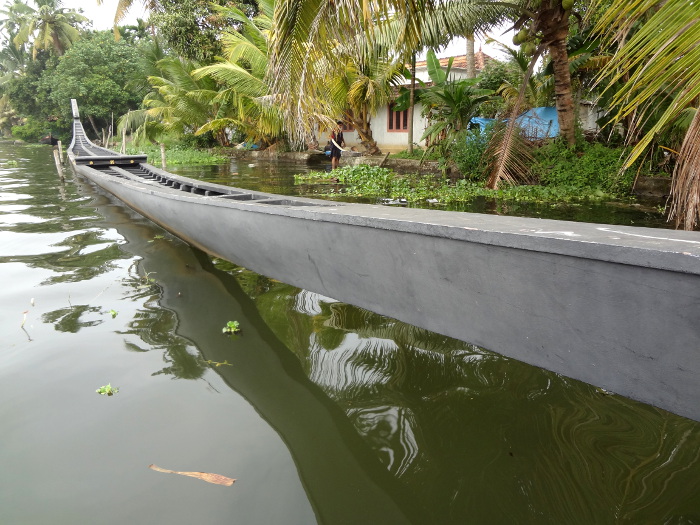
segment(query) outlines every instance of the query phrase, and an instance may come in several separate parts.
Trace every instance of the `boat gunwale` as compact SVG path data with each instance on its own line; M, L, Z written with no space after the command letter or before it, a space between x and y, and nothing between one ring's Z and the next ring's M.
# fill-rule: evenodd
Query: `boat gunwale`
M106 184L129 185L151 194L186 202L300 219L330 222L351 226L374 228L532 251L552 253L580 258L700 275L700 233L691 232L531 218L495 216L465 212L394 207L383 205L344 203L258 192L212 183L208 183L173 174L145 163L139 163L146 170L181 184L223 194L204 196L134 177L117 178L87 165L75 165L79 171L92 170L88 178L101 178ZM236 200L235 196L254 195L254 200ZM69 151L69 158L75 166L74 155ZM116 164L107 167L121 168ZM283 204L293 201L294 205Z

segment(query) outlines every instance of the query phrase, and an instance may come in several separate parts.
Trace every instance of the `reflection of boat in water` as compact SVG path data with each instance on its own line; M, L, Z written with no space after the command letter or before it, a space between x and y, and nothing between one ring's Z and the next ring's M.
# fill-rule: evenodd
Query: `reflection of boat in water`
M140 213L199 248L268 276L443 334L499 351L503 354L700 420L697 344L700 332L695 313L700 305L700 236L696 233L447 212L321 201L246 191L176 176L145 163L145 156L121 156L93 145L85 136L74 105L74 137L68 155L75 170Z
M319 523L326 524L392 523L403 524L428 522L401 485L377 460L373 452L357 434L343 412L306 378L297 360L274 335L259 315L255 306L230 275L217 271L206 256L166 241L154 250L151 243L153 232L144 230L144 225L132 220L121 208L102 206L100 210L128 242L127 250L144 257L144 264L151 273L168 278L158 302L164 312L173 311L176 316L176 334L163 347L165 360L170 366L169 373L185 371L186 377L208 362L219 363L226 361L232 366L210 366L231 388L246 399L283 440L293 458L302 483ZM244 335L236 342L221 334L222 319L235 318L245 327ZM190 345L196 340L203 359L197 360L179 348L178 337ZM247 454L247 451L220 451L221 454ZM172 346L180 355L171 355ZM140 337L151 335L141 330Z

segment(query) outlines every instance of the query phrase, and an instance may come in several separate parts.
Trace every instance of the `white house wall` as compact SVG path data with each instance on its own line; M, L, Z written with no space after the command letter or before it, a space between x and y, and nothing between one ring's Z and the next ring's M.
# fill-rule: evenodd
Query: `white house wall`
M371 126L374 138L377 142L379 148L385 152L398 152L408 149L408 131L388 131L388 109L385 105L371 121ZM414 144L422 145L420 138L427 127L426 122L421 116L422 104L416 104L414 111L413 119L414 125ZM360 143L360 139L356 131L344 131L343 134L347 148L355 147L358 151L362 151L363 149ZM328 131L318 133L319 148L322 149L328 143L330 134Z
M384 106L372 120L372 124L373 134L379 148L386 152L395 152L402 151L408 148L408 131L388 131L388 108ZM427 122L421 117L422 105L416 104L413 114L414 135L413 140L415 144L421 145L420 139L427 126Z

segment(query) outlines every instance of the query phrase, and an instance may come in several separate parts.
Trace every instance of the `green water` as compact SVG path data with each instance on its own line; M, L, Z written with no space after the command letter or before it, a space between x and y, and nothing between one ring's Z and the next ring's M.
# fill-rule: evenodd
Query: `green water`
M0 169L0 277L2 281L0 367L0 524L156 523L327 524L700 523L700 424L497 355L261 276L194 250L72 175L59 184L49 148L16 147L0 142L0 164L15 159L19 165ZM213 486L198 479L150 471L149 464L172 470L211 472L238 479L232 487ZM230 319L240 321L243 333L229 338L220 331ZM109 383L121 390L115 397L99 396L94 390Z

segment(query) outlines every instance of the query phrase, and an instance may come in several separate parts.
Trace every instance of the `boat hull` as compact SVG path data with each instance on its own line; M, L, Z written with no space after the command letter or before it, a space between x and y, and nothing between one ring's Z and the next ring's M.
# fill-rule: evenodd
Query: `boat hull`
M262 200L235 201L217 196L203 196L167 188L159 184L119 179L87 166L74 164L75 170L141 214L198 248L270 277L431 330L689 417L700 421L699 343L700 280L698 276L698 237L680 232L571 223L422 210L398 210L381 206L357 205L269 196L268 201L288 204L262 204ZM592 227L607 239L621 237L620 243L590 241Z

